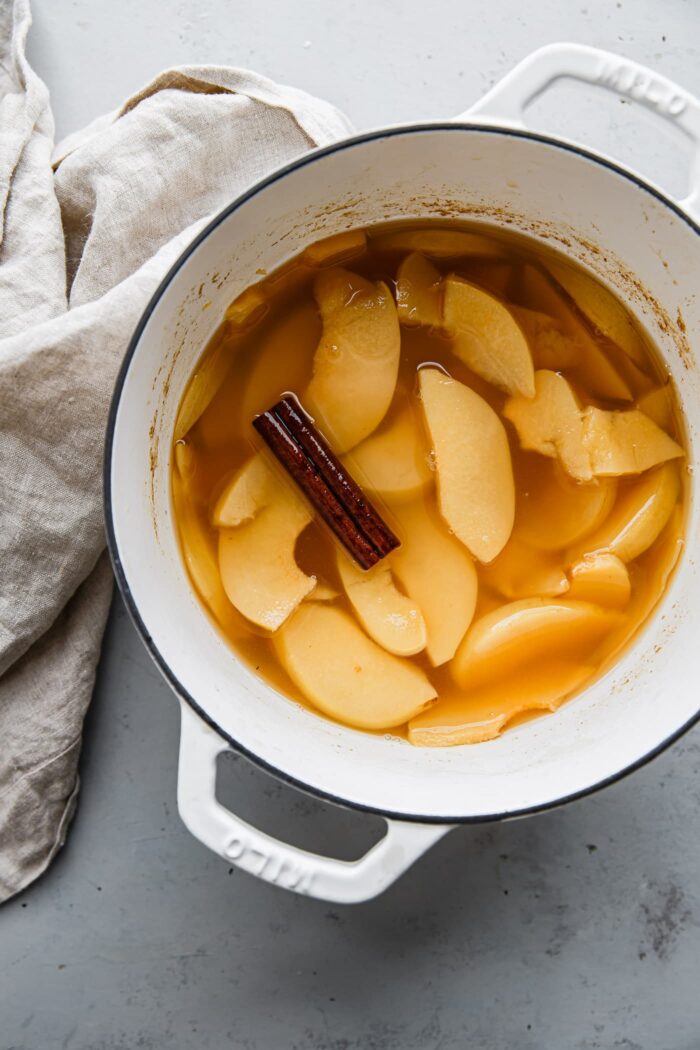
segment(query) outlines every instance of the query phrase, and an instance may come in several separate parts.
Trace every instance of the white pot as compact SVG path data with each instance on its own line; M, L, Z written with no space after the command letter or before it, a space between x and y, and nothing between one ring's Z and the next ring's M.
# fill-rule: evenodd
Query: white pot
M111 554L124 598L155 661L183 703L178 799L181 816L192 832L226 860L270 882L328 900L347 902L368 899L389 885L423 852L456 823L503 819L535 813L589 793L641 765L698 719L700 667L700 592L696 559L699 505L690 485L687 549L663 605L614 669L556 714L512 730L496 741L449 749L423 749L333 724L280 695L239 661L207 619L186 577L175 537L169 489L171 435L179 400L196 360L228 304L264 268L271 271L315 239L349 227L400 219L455 216L513 229L564 250L621 295L664 354L684 408L691 463L695 463L700 419L700 371L686 341L700 337L697 277L700 267L700 229L689 216L700 211L700 179L695 171L695 194L679 205L633 173L573 145L525 131L522 108L556 78L565 76L600 85L646 105L685 131L697 148L700 137L700 104L685 91L629 61L579 45L554 45L532 54L469 112L454 121L373 131L304 156L259 184L225 209L182 255L153 298L135 332L117 386L109 426L106 468L106 509ZM388 835L354 864L322 858L274 840L227 811L215 799L215 757L230 746L310 794L385 816ZM204 311L197 291L203 283L211 306Z

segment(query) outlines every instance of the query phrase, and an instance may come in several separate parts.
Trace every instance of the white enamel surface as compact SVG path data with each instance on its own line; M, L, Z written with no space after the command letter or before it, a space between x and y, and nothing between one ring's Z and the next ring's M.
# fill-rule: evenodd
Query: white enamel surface
M425 820L504 815L548 804L587 789L644 758L697 713L696 681L700 673L700 593L694 556L698 534L698 506L691 492L687 552L661 609L614 671L555 715L521 727L490 743L444 750L418 749L398 740L366 735L328 722L276 693L240 664L204 614L187 581L174 536L168 485L170 436L179 399L204 342L215 329L228 302L253 279L257 268L273 269L311 240L347 227L394 219L458 216L519 229L555 247L559 244L621 294L658 344L677 384L687 419L691 461L695 463L700 419L700 375L694 358L681 349L676 320L680 309L691 345L700 330L700 310L694 293L700 243L695 229L662 202L624 176L565 148L492 130L458 128L407 129L398 134L343 146L333 153L316 157L259 191L218 225L171 281L145 326L125 382L116 421L111 478L114 525L119 555L138 613L171 675L223 732L265 763L314 790L359 805ZM152 424L160 445L157 463L151 480ZM666 313L660 316L638 289L641 284Z
M694 155L690 191L681 204L686 210L695 215L700 214L700 104L692 95L668 79L630 60L596 48L574 43L555 43L544 47L530 54L491 89L464 115L464 119L496 119L505 126L524 127L526 106L560 78L568 78L600 87L650 109L678 127L694 144Z
M186 701L181 701L182 715L178 785L178 807L183 821L196 837L225 859L245 871L273 884L300 894L345 904L367 900L381 893L421 855L451 829L449 825L387 820L386 834L362 857L352 862L320 857L300 848L283 843L260 831L230 812L216 800L216 762L218 755L227 749L226 742L197 716Z

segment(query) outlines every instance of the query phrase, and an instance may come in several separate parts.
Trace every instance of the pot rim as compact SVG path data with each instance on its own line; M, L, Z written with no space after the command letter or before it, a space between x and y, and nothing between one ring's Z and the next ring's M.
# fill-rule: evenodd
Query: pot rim
M103 463L103 496L107 546L118 586L132 621L153 661L175 693L236 752L278 779L312 796L336 805L393 820L426 824L466 825L496 822L546 812L591 795L625 778L657 757L700 721L700 709L680 727L644 755L615 773L577 791L538 805L502 812L469 816L442 816L400 813L337 796L307 783L279 769L244 746L221 727L182 685L162 655L142 619L122 565L114 527L111 470L117 416L126 377L144 331L157 305L170 283L195 251L222 222L261 191L320 158L364 143L402 135L437 131L476 132L531 140L578 155L607 169L627 180L655 198L700 235L700 226L680 205L635 172L602 155L573 143L533 131L495 124L454 121L418 122L381 128L349 137L305 153L259 181L223 208L193 239L166 273L147 304L130 340L116 379L108 416Z

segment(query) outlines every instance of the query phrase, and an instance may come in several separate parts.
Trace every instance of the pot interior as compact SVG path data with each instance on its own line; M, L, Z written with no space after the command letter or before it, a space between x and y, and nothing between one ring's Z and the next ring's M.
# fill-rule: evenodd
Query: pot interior
M108 521L120 582L150 647L174 687L240 748L302 786L338 800L400 816L451 821L509 815L551 805L608 780L643 760L696 717L699 705L693 683L700 673L700 596L694 552L698 531L698 509L689 483L686 551L663 603L632 646L604 677L553 715L527 723L490 742L448 749L419 749L391 737L372 736L331 723L278 694L241 664L206 616L186 577L175 535L169 493L171 436L178 405L191 371L229 302L256 278L256 270L273 271L310 242L352 226L419 218L467 220L521 232L576 259L623 298L660 350L677 387L686 424L690 462L694 464L700 409L700 373L690 346L700 331L700 311L694 287L700 242L694 225L645 184L584 152L526 133L454 124L409 128L371 134L305 157L247 194L221 215L182 258L159 291L136 333L118 389L108 472Z

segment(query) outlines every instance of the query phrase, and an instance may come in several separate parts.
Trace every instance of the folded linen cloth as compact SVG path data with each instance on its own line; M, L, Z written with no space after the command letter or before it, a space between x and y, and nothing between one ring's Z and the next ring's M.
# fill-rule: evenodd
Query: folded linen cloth
M226 67L190 66L167 70L117 109L53 148L53 122L47 89L26 62L25 43L30 23L29 0L13 0L0 9L0 902L21 890L44 871L63 842L75 805L83 718L90 698L112 588L111 571L105 554L101 498L101 467L105 424L113 383L131 333L161 278L200 227L247 186L297 155L350 133L349 121L329 104L246 71Z

